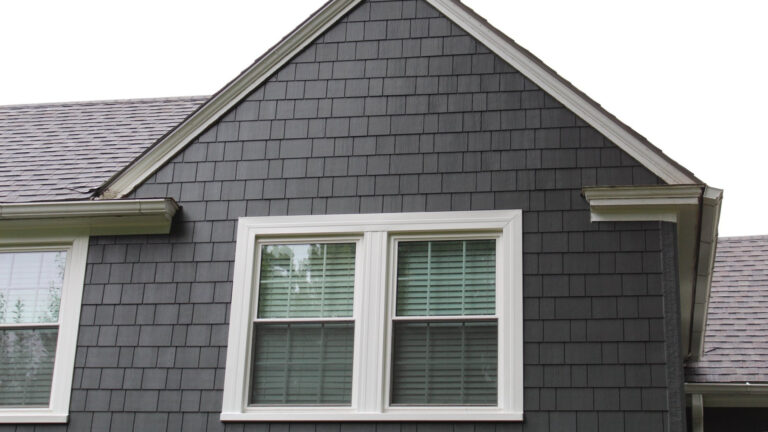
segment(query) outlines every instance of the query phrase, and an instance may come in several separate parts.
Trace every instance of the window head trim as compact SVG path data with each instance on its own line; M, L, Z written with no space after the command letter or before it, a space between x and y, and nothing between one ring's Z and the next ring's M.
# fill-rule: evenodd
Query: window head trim
M15 407L0 408L0 423L67 423L74 368L82 297L89 240L87 236L50 236L23 240L17 239L0 239L0 252L43 251L61 250L67 252L64 277L61 294L58 328L59 329L52 378L50 399L47 407L31 407L27 408Z
M371 214L269 217L241 217L238 222L228 346L221 421L520 421L523 415L522 246L522 210L494 210L485 211ZM454 405L448 406L389 406L388 383L389 378L387 354L391 311L374 305L391 305L387 298L391 272L388 257L393 238L416 235L429 236L469 236L479 238L498 235L497 250L497 264L496 314L499 320L498 376L498 400L495 406ZM355 321L355 348L353 366L352 402L350 406L248 406L249 325L252 321L255 290L254 286L258 240L279 237L318 238L340 236L363 237L357 253L363 264L360 276L366 280L366 290L355 289L353 316L366 318Z

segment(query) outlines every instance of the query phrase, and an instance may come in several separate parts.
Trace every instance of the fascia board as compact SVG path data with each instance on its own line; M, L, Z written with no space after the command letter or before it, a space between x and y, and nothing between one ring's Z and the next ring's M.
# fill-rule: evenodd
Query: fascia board
M426 0L433 6L545 91L593 127L668 184L694 184L699 182L696 178L678 167L675 162L629 132L627 128L592 102L582 93L576 90L532 55L506 37L499 31L456 0Z
M325 31L352 8L362 0L331 0L318 11L211 98L194 113L122 171L102 186L100 198L110 199L124 197L132 191L190 143L196 137L202 133L222 116Z
M172 198L160 199L42 202L4 204L0 205L0 225L4 237L12 235L22 237L33 236L43 231L75 230L93 235L144 234L164 234L170 232L171 220L180 207Z

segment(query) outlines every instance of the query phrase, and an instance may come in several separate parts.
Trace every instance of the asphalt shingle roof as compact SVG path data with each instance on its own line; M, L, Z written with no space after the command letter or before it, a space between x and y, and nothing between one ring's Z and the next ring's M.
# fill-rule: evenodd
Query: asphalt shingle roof
M700 361L690 363L686 369L687 382L768 382L768 235L757 236L721 238L718 242L705 336L704 353Z
M184 97L178 98L143 99L25 105L0 106L0 203L88 199L96 188L129 163L159 138L183 120L208 98L206 97Z

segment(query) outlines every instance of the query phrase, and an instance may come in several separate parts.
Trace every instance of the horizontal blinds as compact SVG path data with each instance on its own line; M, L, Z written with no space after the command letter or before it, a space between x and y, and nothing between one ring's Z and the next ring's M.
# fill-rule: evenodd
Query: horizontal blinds
M495 320L472 322L395 322L392 358L392 377L391 404L426 405L436 404L493 405L497 403L497 324Z
M57 329L32 329L18 330L5 329L0 331L0 406L47 406L49 402L52 380L53 367L58 333Z
M0 253L0 324L15 323L26 323L57 322L66 261L66 251L44 251L42 252L12 252Z
M250 404L349 404L351 399L353 346L354 330L352 322L315 323L259 324L254 323L252 378L250 397Z
M327 243L325 244L301 244L263 245L261 251L261 261L259 283L258 318L275 318L350 317L352 313L355 267L355 243Z
M398 243L397 272L397 316L487 315L495 313L495 272L496 268L495 239L477 240L423 241L402 241Z

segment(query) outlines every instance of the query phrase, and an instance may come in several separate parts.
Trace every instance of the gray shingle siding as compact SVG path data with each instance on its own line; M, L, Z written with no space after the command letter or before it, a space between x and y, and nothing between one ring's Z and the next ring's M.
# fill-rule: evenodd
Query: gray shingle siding
M660 180L422 1L369 1L356 8L134 192L134 198L173 197L183 206L170 235L91 238L75 371L69 426L37 426L34 430L335 431L548 431L670 431L666 345L670 336L665 320L677 323L678 316L664 313L662 226L658 223L592 223L580 188L591 185L659 184ZM524 302L525 422L504 424L222 424L219 419L226 352L236 221L240 216L500 209L519 208L524 210Z

